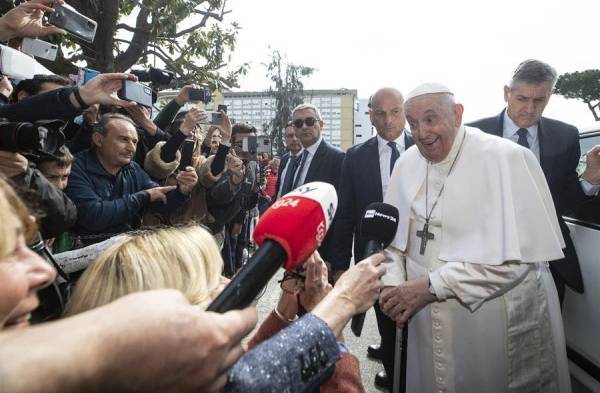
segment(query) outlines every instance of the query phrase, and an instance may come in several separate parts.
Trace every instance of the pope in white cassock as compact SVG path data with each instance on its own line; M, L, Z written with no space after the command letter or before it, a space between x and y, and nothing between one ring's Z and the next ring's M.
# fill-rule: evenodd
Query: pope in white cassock
M453 94L445 85L429 83L420 86L407 95L405 111L416 145L403 154L395 166L384 201L398 208L400 215L398 230L392 244L386 251L389 257L380 303L384 312L401 325L409 320L407 375L407 392L486 392L571 392L559 303L547 262L562 258L563 241L549 190L542 171L533 153L513 142L462 125L463 105L455 103Z

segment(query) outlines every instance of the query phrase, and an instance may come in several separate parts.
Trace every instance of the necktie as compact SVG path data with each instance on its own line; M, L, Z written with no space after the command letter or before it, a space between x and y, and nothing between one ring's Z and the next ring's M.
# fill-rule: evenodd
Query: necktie
M399 157L400 155L396 146L396 142L388 142L388 146L391 148L390 167L390 176L392 172L396 161Z
M291 192L294 176L301 156L294 156L290 155L289 161L286 172L283 184L281 188L280 196L287 194L290 190Z
M308 151L305 149L302 154L301 158L301 162L299 167L297 173L296 177L295 177L292 189L293 189L302 184L299 184L299 180L303 170L308 155Z
M521 128L517 131L518 137L519 135L517 143L522 146L529 149L530 147L528 140L527 141L528 130L524 128Z

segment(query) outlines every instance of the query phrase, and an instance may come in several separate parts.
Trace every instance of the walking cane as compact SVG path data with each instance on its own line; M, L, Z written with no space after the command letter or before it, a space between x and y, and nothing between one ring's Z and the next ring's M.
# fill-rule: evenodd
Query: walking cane
M397 328L396 331L395 350L394 367L394 375L392 389L392 393L406 393L406 382L407 360L408 323L408 320L402 328ZM407 281L406 260L404 260L405 281Z

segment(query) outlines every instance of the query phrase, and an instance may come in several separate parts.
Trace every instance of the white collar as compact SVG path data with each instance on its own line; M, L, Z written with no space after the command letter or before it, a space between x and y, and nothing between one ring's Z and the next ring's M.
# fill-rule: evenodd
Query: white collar
M507 108L504 113L503 130L503 136L509 138L515 135L521 127L515 124L508 114ZM529 135L535 139L537 135L538 129L537 123L527 128Z
M376 136L378 143L378 147L380 154L385 149L389 149L388 141L383 138L378 134ZM405 150L405 141L404 134L405 136L405 131L403 131L398 138L393 141L394 142L398 145L400 151L401 151Z

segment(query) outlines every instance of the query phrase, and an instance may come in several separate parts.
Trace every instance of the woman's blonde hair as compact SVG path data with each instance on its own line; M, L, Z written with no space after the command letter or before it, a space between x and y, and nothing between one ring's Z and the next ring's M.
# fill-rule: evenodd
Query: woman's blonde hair
M169 288L181 291L190 303L205 308L218 293L223 262L215 240L207 230L196 226L164 228L130 234L122 241L110 247L97 258L86 270L78 282L67 309L67 315L75 314L104 305L130 293L148 290Z
M9 183L5 180L4 176L0 174L0 221L2 224L0 226L0 261L9 256L14 252L19 234L23 234L27 242L31 241L37 233L37 227L31 213Z

